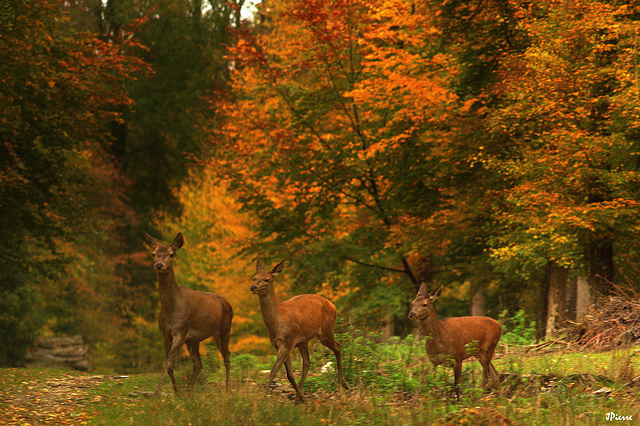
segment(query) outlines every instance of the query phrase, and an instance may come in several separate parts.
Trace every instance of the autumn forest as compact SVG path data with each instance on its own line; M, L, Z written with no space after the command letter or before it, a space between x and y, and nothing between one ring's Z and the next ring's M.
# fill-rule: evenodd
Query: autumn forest
M264 0L254 5L241 0L3 0L0 4L0 236L0 365L20 365L26 352L38 337L81 334L90 346L94 366L121 372L158 371L164 353L156 322L159 306L158 285L143 232L169 244L180 231L185 245L175 258L178 284L225 295L235 309L230 351L264 353L270 347L256 298L249 290L257 259L270 266L286 260L276 291L280 296L317 292L334 303L343 322L398 336L411 334L417 325L406 316L420 283L444 286L438 309L442 316L478 314L496 318L521 312L538 327L538 338L555 332L567 320L578 321L590 305L615 292L640 292L640 4L624 0Z

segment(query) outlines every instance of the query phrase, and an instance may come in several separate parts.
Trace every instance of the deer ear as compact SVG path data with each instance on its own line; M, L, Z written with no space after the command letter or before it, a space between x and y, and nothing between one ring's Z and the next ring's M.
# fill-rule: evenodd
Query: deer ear
M174 252L181 248L183 246L184 240L182 234L179 232L171 245L171 247L174 251Z
M148 234L145 232L144 231L145 242L153 249L160 244L160 243Z
M272 269L271 273L274 277L275 276L281 273L283 269L284 260L283 260L279 263Z
M442 284L440 284L437 288L430 293L429 294L430 298L433 300L435 300L440 297L442 290Z
M256 265L256 272L259 272L264 270L264 266L262 260L258 259Z
M417 295L421 295L425 296L429 294L429 292L428 287L426 283L422 282L418 290Z

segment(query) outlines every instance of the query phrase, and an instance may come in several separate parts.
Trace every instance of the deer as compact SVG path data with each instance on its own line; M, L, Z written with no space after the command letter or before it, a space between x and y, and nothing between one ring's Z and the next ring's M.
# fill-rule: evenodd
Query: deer
M321 343L332 351L336 357L339 383L346 389L350 389L343 375L341 345L335 340L334 331L337 310L333 303L318 294L306 294L298 295L280 303L277 302L274 287L274 278L283 271L284 260L273 267L271 271L265 271L262 260L258 260L256 266L256 274L250 289L252 293L258 295L262 317L268 331L270 342L278 350L276 360L270 372L267 389L267 393L271 392L273 380L280 369L285 364L287 378L296 392L296 402L304 402L303 386L311 364L309 355L308 342L317 336ZM303 361L300 383L297 386L293 373L290 352L297 346Z
M229 302L223 297L215 293L195 290L177 285L173 267L173 256L184 244L183 234L179 233L170 245L160 243L145 232L145 240L153 250L153 265L158 277L161 308L158 319L158 326L164 337L164 346L166 355L160 380L155 390L155 395L160 395L165 376L169 374L175 394L180 393L175 379L173 365L181 346L186 345L193 364L193 371L187 385L187 391L191 391L202 369L202 365L199 348L200 343L206 339L212 337L223 359L226 372L226 390L229 391L230 369L230 359L229 342L233 311Z
M483 369L482 387L486 389L490 376L496 390L500 391L500 381L499 376L491 361L502 332L500 323L492 318L481 316L475 316L455 317L439 320L433 304L436 299L442 294L442 284L434 290L429 292L427 285L423 282L420 286L416 296L412 302L409 318L418 320L427 338L425 346L427 355L434 368L444 364L453 367L454 377L454 387L457 399L460 402L460 391L459 386L463 360L473 356L479 361ZM413 404L417 402L424 377L424 374L412 399Z

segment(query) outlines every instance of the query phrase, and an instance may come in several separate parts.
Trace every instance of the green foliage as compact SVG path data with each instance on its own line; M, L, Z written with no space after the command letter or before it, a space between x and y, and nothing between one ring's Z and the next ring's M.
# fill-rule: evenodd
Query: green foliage
M501 342L510 345L527 345L535 343L536 337L536 325L535 321L528 321L523 310L517 310L513 316L509 315L508 311L504 310L499 317L499 321L502 325L503 329L503 333L501 338Z

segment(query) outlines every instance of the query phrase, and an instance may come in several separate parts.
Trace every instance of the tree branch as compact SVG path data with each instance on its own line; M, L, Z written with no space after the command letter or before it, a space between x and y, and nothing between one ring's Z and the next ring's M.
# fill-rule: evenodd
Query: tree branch
M344 259L360 265L388 271L407 274L407 270L387 267L380 265L372 264L363 262L347 256L343 256Z

